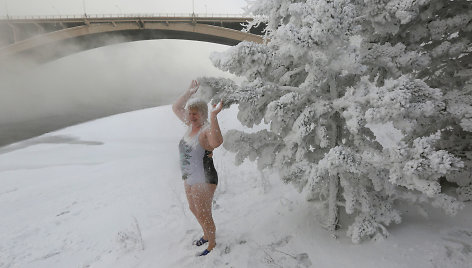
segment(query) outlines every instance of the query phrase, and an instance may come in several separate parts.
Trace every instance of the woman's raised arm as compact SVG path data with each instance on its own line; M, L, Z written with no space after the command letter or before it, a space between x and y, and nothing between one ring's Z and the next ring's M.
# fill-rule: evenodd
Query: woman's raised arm
M182 96L180 96L172 106L173 111L177 116L180 120L187 124L188 124L186 117L185 110L185 106L189 98L198 90L199 86L199 84L197 80L192 80L191 84L189 87Z
M223 103L221 102L217 105L213 105L213 108L210 115L210 127L207 134L209 146L210 145L213 149L218 147L223 143L223 139L219 125L217 118L217 114L222 110Z

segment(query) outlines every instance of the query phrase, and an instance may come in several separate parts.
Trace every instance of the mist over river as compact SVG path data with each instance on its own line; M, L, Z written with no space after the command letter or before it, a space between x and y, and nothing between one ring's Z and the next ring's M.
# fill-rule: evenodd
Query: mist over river
M203 76L231 76L213 67L209 57L212 52L227 50L227 46L195 41L175 40L152 40L117 44L82 52L41 65L33 65L26 58L7 64L12 67L0 70L0 147L62 128L98 118L129 111L170 104L189 86L191 80Z
M117 106L116 110L110 109L105 110L97 108L95 110L91 109L75 113L60 113L56 114L23 121L0 123L0 147L31 138L50 132L70 126L78 124L107 116L144 108L154 107L143 105L134 109L121 109Z

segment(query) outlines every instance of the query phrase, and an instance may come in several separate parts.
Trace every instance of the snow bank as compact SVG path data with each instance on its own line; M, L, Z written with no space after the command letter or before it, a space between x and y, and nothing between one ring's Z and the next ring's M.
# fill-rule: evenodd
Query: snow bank
M217 232L217 247L210 255L198 258L193 255L202 249L192 246L192 240L201 236L201 231L188 208L178 166L177 144L186 129L172 114L170 105L110 117L67 128L0 149L0 267L258 267L467 267L472 261L472 207L469 203L463 212L452 219L439 211L430 211L429 216L424 216L426 211L407 206L403 211L403 224L390 229L391 237L354 246L343 234L336 241L316 223L315 204L306 202L292 186L283 184L279 178L268 172L260 173L253 163L246 162L236 168L233 155L221 149L215 150L214 158L220 179L213 206ZM223 133L232 128L242 129L236 118L236 109L232 108L219 114Z

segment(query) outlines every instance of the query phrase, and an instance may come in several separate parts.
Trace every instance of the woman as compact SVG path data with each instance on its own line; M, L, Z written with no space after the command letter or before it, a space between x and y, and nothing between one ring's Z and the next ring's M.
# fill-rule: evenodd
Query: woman
M207 255L216 245L215 238L216 228L212 216L212 199L217 186L218 180L217 173L214 167L212 157L212 151L221 145L223 140L217 119L217 114L222 110L222 103L213 106L208 123L208 110L207 103L201 100L193 100L189 101L190 97L199 89L199 83L195 80L193 80L188 90L174 103L172 108L177 117L181 120L188 126L188 130L180 142L179 146L182 174L182 178L184 181L185 190L190 209L203 229L204 236L194 242L195 245L200 246L208 242L208 248L199 254L199 256Z

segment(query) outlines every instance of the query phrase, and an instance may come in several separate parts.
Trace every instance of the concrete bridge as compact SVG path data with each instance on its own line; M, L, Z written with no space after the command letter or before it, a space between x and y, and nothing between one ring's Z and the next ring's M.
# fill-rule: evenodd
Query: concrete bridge
M181 15L177 14L167 15L153 15L139 14L137 15L101 15L61 16L37 16L0 18L0 64L10 58L21 57L27 57L38 62L47 62L71 54L86 50L118 43L142 40L161 39L174 39L195 40L228 45L234 45L244 40L262 43L261 35L262 27L253 29L251 33L242 32L243 24L253 19L249 17L234 15L210 15L202 16L194 14Z

